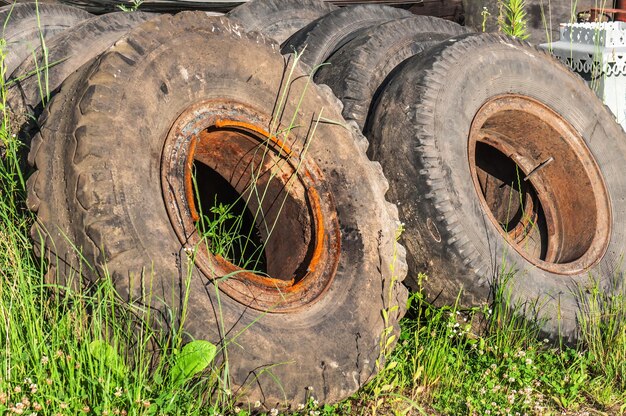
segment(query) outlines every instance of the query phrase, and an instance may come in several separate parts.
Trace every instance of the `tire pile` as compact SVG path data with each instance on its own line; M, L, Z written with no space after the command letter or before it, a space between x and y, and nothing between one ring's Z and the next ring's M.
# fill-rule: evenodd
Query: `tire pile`
M547 337L577 340L580 289L593 277L604 291L618 290L626 230L624 225L626 177L620 173L626 153L623 131L585 83L548 55L528 45L499 35L471 33L457 24L380 5L338 8L317 0L251 0L219 18L199 11L167 15L119 12L97 16L63 5L39 5L41 31L36 22L35 4L25 3L2 8L8 55L5 64L12 80L7 99L22 139L29 145L28 205L38 218L31 232L40 255L48 260L50 280L80 273L86 283L110 277L123 298L151 305L165 327L187 302L186 329L190 338L210 340L227 350L230 376L242 400L273 406L303 403L312 388L320 402L334 402L349 396L376 373L379 356L395 343L409 288L418 290L418 273L429 275L421 289L435 304L485 305L496 285L505 285L513 303L523 305L528 317L539 320ZM227 203L243 200L264 251L263 270L250 271L208 249L197 227L202 209L224 195L234 195ZM45 38L45 49L30 50ZM44 67L45 78L32 75ZM404 222L400 243L395 239Z

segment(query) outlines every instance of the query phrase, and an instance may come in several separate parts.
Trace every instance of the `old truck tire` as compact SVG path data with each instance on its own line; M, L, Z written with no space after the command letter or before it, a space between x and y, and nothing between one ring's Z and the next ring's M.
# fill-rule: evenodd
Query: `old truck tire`
M7 77L27 57L40 46L40 33L46 39L73 26L83 20L90 18L91 14L77 8L58 4L37 4L33 3L19 3L0 11L0 21L5 25L2 32L2 36L6 41L6 57L4 61Z
M405 10L383 5L371 4L344 7L329 13L312 22L295 33L281 45L283 53L302 52L301 62L305 64L312 69L325 62L330 55L354 37L362 29L388 21L413 15Z
M281 44L294 33L318 18L336 10L335 6L322 0L252 0L238 6L227 14L229 18L243 26L246 31L257 31Z
M466 35L445 42L406 61L385 87L374 107L365 133L371 141L371 157L380 161L390 181L390 199L398 202L402 220L407 224L404 238L411 274L426 272L429 276L425 289L430 297L442 303L453 303L459 291L463 289L462 305L474 305L487 302L492 285L503 284L515 303L524 304L529 318L538 317L546 334L572 342L578 337L577 317L582 299L576 295L584 292L591 278L598 280L600 289L610 293L624 283L613 280L621 275L622 259L626 245L626 177L620 172L626 161L626 142L623 131L609 112L580 78L543 52L500 35Z
M372 100L386 78L396 66L406 59L423 51L450 37L468 32L465 28L452 22L427 16L412 16L386 22L361 31L357 36L330 56L327 65L321 66L315 74L315 82L329 86L344 105L343 115L346 120L354 120L363 130Z
M180 313L186 279L190 279L186 332L192 337L218 343L228 350L230 376L239 401L262 401L268 406L303 403L311 385L316 398L330 403L350 395L374 374L383 334L397 332L397 321L404 312L406 290L401 283L406 272L403 248L395 244L397 210L383 198L387 186L378 164L370 162L352 132L334 123L312 123L320 116L340 121L340 106L329 90L309 84L306 94L307 78L296 68L286 100L277 99L285 89L287 65L276 44L257 33L244 33L227 18L210 18L201 13L183 13L154 19L133 30L87 68L72 75L44 113L41 132L34 138L30 160L38 170L29 181L29 205L39 217L32 236L47 243L40 251L76 269L73 251L56 252L68 235L98 271L107 270L122 297L141 301L147 278L152 283L152 307L165 313ZM266 274L247 272L202 246L194 221L199 203L214 199L209 189L217 183L220 191L246 195L249 166L262 166L257 185L268 195L258 204L250 200L249 211L262 207L266 224L276 220L274 235L261 226L257 227L266 246ZM192 164L196 169L196 186L206 192L194 196ZM382 320L381 310L388 309L390 320ZM280 213L274 201L284 198ZM158 302L171 298L167 305Z

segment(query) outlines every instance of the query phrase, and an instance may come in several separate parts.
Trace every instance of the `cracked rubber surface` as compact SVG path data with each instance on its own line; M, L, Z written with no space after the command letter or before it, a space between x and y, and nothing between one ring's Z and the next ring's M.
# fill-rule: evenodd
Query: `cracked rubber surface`
M229 98L270 112L280 91L286 65L277 45L260 34L239 32L241 28L225 18L210 18L201 13L182 13L175 16L163 16L141 25L99 58L69 77L42 117L42 131L34 138L29 160L38 169L28 182L28 205L39 217L32 234L48 236L43 254L66 261L68 269L79 267L67 239L74 241L88 261L92 262L100 273L83 272L90 278L97 278L105 265L122 297L141 298L143 276L152 278L153 299L171 299L166 307L155 300L152 305L165 314L168 308L179 312L184 276L191 275L186 332L191 336L227 345L230 376L240 401L261 401L269 408L305 402L308 385L321 402L335 402L353 393L374 374L384 326L380 310L390 309L390 325L398 332L397 320L404 314L407 292L401 283L406 273L403 247L394 242L398 220L396 207L384 200L387 184L379 164L369 161L364 153L367 143L354 126L344 127L331 123L320 123L307 153L320 167L333 192L341 233L341 255L332 285L320 300L294 313L259 313L221 293L218 300L219 289L190 264L165 210L160 181L161 150L170 127L179 114L194 103L217 98ZM306 121L323 109L325 117L340 121L341 107L329 89L312 85L297 113ZM292 86L284 118L291 119L305 76Z

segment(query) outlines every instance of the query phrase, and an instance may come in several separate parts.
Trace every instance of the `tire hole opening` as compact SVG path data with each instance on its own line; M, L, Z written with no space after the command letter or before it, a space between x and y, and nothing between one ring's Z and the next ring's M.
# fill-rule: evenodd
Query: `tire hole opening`
M202 238L207 240L211 252L222 257L238 267L259 273L266 274L267 270L263 239L259 230L255 223L253 214L249 210L245 201L226 179L209 167L198 161L194 161L195 182L194 187L194 201L200 217L196 223L196 227Z
M606 250L610 235L610 207L608 195L600 170L584 139L566 119L542 103L522 95L503 95L492 98L483 105L476 114L470 131L468 153L472 179L482 207L488 218L514 249L535 266L559 274L576 274L588 269L599 261Z
M197 207L202 207L205 223L198 229L209 237L210 252L221 257L239 268L274 279L297 282L306 275L313 248L314 226L305 188L299 179L297 171L282 151L276 148L266 139L253 132L235 128L209 127L198 136L193 160L196 188L193 199Z
M320 299L328 290L335 277L342 251L339 214L335 206L331 187L322 170L308 154L309 135L305 131L285 132L278 126L276 135L266 130L270 122L265 113L236 101L216 99L197 103L183 111L170 129L164 144L161 160L161 188L169 222L181 245L181 255L185 253L193 268L233 300L253 309L275 313L291 313ZM213 235L201 238L211 224L222 228L227 244L234 243L230 251L211 247L211 237L221 230L210 230ZM205 224L197 224L204 215Z
M481 191L487 206L501 228L518 248L523 251L530 257L541 260L545 260L547 250L548 232L544 213L536 191L530 182L522 180L526 175L515 162L497 149L483 142L477 142L475 153L476 172Z

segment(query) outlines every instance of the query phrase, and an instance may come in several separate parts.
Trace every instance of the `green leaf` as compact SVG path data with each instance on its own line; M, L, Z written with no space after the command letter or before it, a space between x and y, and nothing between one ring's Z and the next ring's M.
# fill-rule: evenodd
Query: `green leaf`
M395 335L391 335L386 341L385 344L385 348L387 348L395 341L396 337Z
M172 369L171 375L174 384L178 385L182 384L190 379L195 375L201 372L208 367L215 357L217 353L217 349L215 345L205 340L197 340L189 343L184 346L181 351L176 357L176 361Z
M100 340L95 340L89 344L88 350L90 355L99 361L115 375L121 378L127 373L127 370L122 359L111 345L104 341Z

